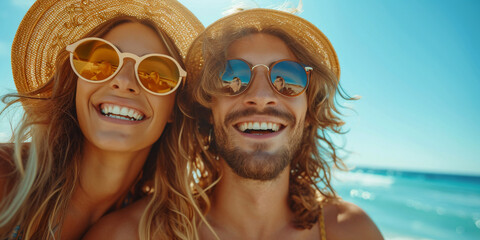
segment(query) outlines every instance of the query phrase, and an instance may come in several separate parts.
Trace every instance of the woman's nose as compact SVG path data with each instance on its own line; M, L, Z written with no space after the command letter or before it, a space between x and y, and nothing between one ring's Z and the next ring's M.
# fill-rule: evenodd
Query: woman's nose
M136 62L131 59L125 59L121 68L119 71L113 78L110 82L110 86L114 89L123 92L133 93L136 94L140 93L140 88L137 78L136 80L135 67L135 63Z

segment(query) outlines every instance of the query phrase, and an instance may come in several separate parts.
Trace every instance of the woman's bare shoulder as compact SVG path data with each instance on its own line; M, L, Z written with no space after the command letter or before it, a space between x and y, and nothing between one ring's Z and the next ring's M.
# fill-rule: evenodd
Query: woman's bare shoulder
M384 240L378 228L366 212L356 205L352 203L341 200L332 200L323 203L325 223L327 238L332 240L339 239L345 240L352 239L357 239Z
M102 239L123 240L130 240L139 239L138 226L140 222L141 217L149 201L149 198L143 198L128 206L122 209L113 212L104 216L88 230L83 239L86 240L98 240Z

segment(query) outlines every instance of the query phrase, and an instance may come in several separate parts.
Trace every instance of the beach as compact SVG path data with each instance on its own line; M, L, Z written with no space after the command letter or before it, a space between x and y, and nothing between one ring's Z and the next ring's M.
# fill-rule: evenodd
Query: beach
M344 200L355 203L367 212L377 225L386 239L391 240L476 240L480 239L480 176L472 176L413 172L379 169L357 168L347 173L336 171L334 178L333 185L337 192Z

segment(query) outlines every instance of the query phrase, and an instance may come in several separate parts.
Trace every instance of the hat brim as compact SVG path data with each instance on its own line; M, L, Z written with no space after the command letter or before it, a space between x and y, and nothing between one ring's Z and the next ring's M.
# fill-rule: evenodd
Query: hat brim
M186 62L189 78L198 79L201 72L204 61L203 43L205 39L209 39L221 37L223 29L228 26L228 29L234 32L246 28L255 28L259 30L273 26L276 26L297 40L308 50L319 55L323 61L322 64L326 65L339 79L340 75L340 68L338 59L335 51L332 45L326 36L314 25L310 22L293 14L278 10L257 8L243 11L221 18L206 28L204 32L197 37L192 44L188 52Z
M19 93L30 92L45 84L53 75L55 71L55 64L58 53L68 45L78 40L102 23L118 16L131 16L140 19L149 19L153 22L171 38L179 50L181 55L184 59L188 48L197 35L204 30L202 23L186 8L175 0L117 0L113 1L99 0L37 0L25 15L18 29L12 45L12 68L14 80Z

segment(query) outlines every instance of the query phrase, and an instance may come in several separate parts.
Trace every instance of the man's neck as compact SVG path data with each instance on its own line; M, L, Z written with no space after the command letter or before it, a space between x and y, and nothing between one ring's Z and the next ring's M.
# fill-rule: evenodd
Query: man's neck
M212 199L212 208L206 217L221 239L271 239L279 233L287 230L291 228L291 224L292 214L287 204L289 181L289 170L288 166L276 179L269 181L262 181L246 179L238 176L223 162L224 174L221 180L215 188Z

